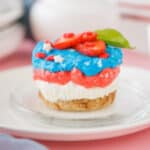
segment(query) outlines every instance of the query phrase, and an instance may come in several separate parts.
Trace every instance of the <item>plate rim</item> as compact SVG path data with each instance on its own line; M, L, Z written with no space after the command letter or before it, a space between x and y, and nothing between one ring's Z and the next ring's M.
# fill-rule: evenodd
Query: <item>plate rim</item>
M66 129L68 130L63 129L63 131L58 129L54 131L55 130L47 130L47 127L46 129L42 129L42 131L38 131L38 127L37 130L23 129L18 129L14 127L12 127L0 125L0 129L4 129L16 131L22 132L21 131L29 133L33 133L34 131L34 133L43 134L51 134L49 133L55 134L53 133L59 134L57 133L62 134L75 134L84 133L82 134L86 133L88 134L92 132L92 133L97 132L102 132L100 131L104 132L117 131L125 129L129 129L136 128L147 125L149 125L150 128L150 120L146 119L142 121L143 122L138 121L134 123L130 124L122 125L113 125L110 127L111 126L103 127L93 127L87 128L83 130L83 128L78 128Z

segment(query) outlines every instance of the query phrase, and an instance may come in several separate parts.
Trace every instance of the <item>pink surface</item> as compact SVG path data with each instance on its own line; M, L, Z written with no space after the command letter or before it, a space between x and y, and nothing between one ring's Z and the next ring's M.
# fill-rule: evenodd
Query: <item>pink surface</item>
M120 137L111 139L103 140L92 141L80 142L63 142L43 141L37 141L52 149L53 150L102 150L127 150L131 149L138 150L147 150L150 145L149 138L150 140L150 129L146 129L146 130L130 135ZM33 42L29 41L25 41L21 46L15 53L0 60L0 70L3 70L26 65L31 64L31 51L34 45ZM136 52L132 51L133 52L124 51L125 56L124 63L128 65L136 66L141 67L146 69L150 69L150 56L144 54L140 54Z

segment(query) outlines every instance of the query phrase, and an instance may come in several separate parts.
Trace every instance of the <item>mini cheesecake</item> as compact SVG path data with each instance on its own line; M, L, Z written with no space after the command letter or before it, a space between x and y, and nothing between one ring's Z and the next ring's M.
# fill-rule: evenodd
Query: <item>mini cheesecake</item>
M122 64L122 60L123 56L121 48L116 47L106 43L105 41L97 39L97 32L84 32L80 34L66 33L61 37L52 43L52 42L48 40L44 41L40 41L35 47L32 54L33 74L33 78L37 87L39 91L39 96L42 101L50 108L62 111L90 111L102 109L109 106L114 102L116 93L117 91L118 77L120 70L120 65Z

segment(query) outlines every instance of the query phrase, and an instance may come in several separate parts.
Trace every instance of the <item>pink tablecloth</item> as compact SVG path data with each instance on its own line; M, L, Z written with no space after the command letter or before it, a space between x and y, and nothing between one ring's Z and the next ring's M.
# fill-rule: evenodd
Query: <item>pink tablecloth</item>
M36 141L38 142L53 150L77 150L75 149L82 150L127 150L131 149L138 150L145 150L149 149L150 145L150 129L146 129L146 130L130 135L104 140L91 141L81 142L63 142L43 141ZM3 70L20 66L31 64L31 48L32 50L34 44L30 41L26 41L15 53L5 58L0 60L0 70ZM129 52L125 51L125 56L124 63L128 65L132 65L145 68L146 69L150 69L150 56L143 54L139 54L135 52Z

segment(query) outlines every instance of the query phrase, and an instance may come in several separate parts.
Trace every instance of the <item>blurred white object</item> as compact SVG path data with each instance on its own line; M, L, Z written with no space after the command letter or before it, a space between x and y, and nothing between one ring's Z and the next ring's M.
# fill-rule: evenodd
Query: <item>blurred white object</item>
M0 28L5 26L12 22L13 22L19 18L23 15L23 7L22 0L0 0Z
M129 4L143 6L143 5L148 6L146 5L150 4L150 0L131 0L133 1L129 0L118 0L119 2Z
M20 24L16 23L18 20L23 14L23 5L22 0L11 0L13 1L7 0L1 0L0 3L0 58L1 58L10 54L16 50L17 48L21 43L24 37L25 33L24 27Z
M18 46L20 45L24 38L25 32L24 27L22 25L18 24L15 24L11 26L12 27L7 28L4 30L0 31L0 58L1 58L9 54L10 54L15 51Z
M47 0L40 0L35 2L32 8L30 16L31 27L33 35L36 40L51 39L53 39L61 35L62 33L67 32L79 32L87 30L94 30L100 28L108 27L112 27L114 22L117 17L117 12L115 8L115 3L112 3L108 0L104 1L96 0ZM110 9L113 7L115 9ZM108 19L105 18L110 18Z

